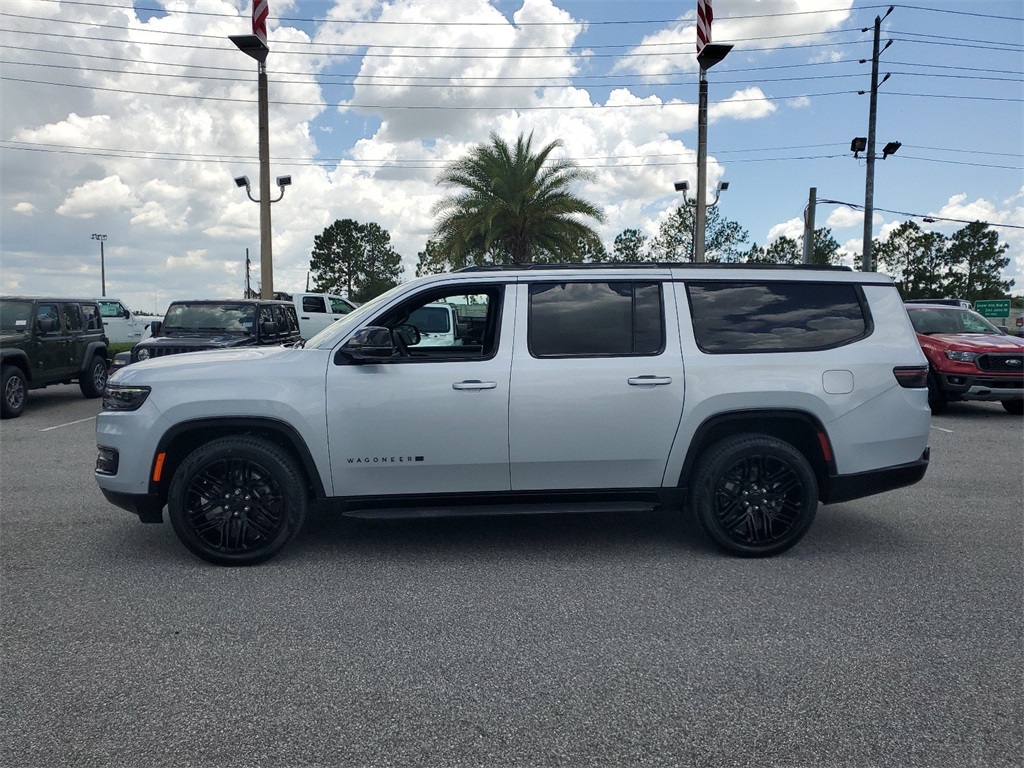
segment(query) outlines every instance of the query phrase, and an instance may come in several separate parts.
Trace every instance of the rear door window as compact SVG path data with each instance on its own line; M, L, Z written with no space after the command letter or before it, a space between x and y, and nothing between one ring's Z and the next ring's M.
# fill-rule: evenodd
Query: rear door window
M659 354L664 348L663 305L660 282L617 281L613 282L588 282L534 283L530 285L528 346L533 357L642 356Z

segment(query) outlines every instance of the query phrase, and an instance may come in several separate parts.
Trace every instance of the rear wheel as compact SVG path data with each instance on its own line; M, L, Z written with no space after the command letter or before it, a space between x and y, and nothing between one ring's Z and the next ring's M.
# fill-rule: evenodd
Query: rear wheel
M691 491L691 505L707 534L719 546L734 554L747 557L759 557L775 555L793 546L804 536L813 521L818 505L818 486L815 474L805 456L790 444L771 436L758 434L742 434L727 438L713 445L698 462Z
M1024 415L1024 400L1005 400L1001 402L1003 407L1008 413L1016 415Z
M87 368L81 375L79 381L81 392L87 398L96 398L101 396L106 386L108 368L106 361L103 357L96 355L91 360Z
M2 379L2 400L0 404L0 417L5 418L16 418L23 413L27 404L27 386L25 377L21 369L15 366L5 365L0 370L0 379Z
M941 388L939 384L938 378L934 371L930 371L927 378L928 398L928 404L933 415L938 415L945 411L948 401L946 394Z
M169 518L176 533L188 549L201 558L220 565L248 565L265 561L281 550L302 526L306 515L307 495L301 473L291 456L269 440L255 437L235 436L214 440L191 453L174 474L169 490L168 505Z

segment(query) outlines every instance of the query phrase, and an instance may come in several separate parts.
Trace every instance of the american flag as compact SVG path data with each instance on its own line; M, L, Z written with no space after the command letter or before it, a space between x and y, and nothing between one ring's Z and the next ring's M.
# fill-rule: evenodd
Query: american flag
M696 47L698 57L706 45L711 42L711 27L713 18L712 7L712 0L697 0L697 25L696 32L697 36Z
M269 14L268 0L254 0L253 5L252 26L254 35L266 46L267 44L267 18Z

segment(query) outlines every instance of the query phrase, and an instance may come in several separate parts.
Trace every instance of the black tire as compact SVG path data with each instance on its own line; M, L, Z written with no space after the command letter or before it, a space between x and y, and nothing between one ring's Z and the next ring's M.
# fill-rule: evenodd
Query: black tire
M690 504L706 533L720 547L733 554L745 557L765 557L781 553L796 544L806 533L812 523L818 507L818 485L815 473L804 455L790 444L774 437L760 434L740 434L721 440L705 452L698 462L691 486Z
M108 369L106 359L96 354L91 360L87 368L80 374L79 381L82 394L87 398L96 398L102 396L106 385Z
M1001 401L1003 407L1008 413L1016 415L1024 415L1024 400L1006 400Z
M0 416L5 419L19 417L24 411L27 404L27 385L25 377L20 368L5 364L0 371L0 379L2 379L2 400L0 404Z
M933 415L937 415L943 413L946 409L948 401L947 395L941 388L937 377L934 371L930 371L927 378L928 398L928 404Z
M172 526L182 543L197 556L212 563L229 566L250 565L265 561L278 553L301 528L306 517L307 493L302 474L289 454L268 440L256 437L234 436L214 440L193 451L175 472L169 488L168 511Z

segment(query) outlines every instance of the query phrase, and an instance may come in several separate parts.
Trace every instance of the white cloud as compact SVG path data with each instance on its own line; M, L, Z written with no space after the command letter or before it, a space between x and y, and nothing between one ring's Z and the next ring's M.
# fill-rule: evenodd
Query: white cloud
M798 241L802 241L804 230L804 222L802 218L794 218L784 222L774 225L769 231L765 241L768 245L783 236L789 237Z
M134 208L138 202L130 187L116 175L99 180L89 181L71 190L64 202L57 209L57 213L66 216L83 219L90 219L101 213Z
M39 209L31 203L25 202L19 202L11 208L12 211L21 215L27 216L31 216L39 212Z
M712 122L725 118L742 119L757 119L765 117L776 111L777 107L767 99L761 89L756 87L735 91L733 95L724 100L709 106L708 111L708 119Z

